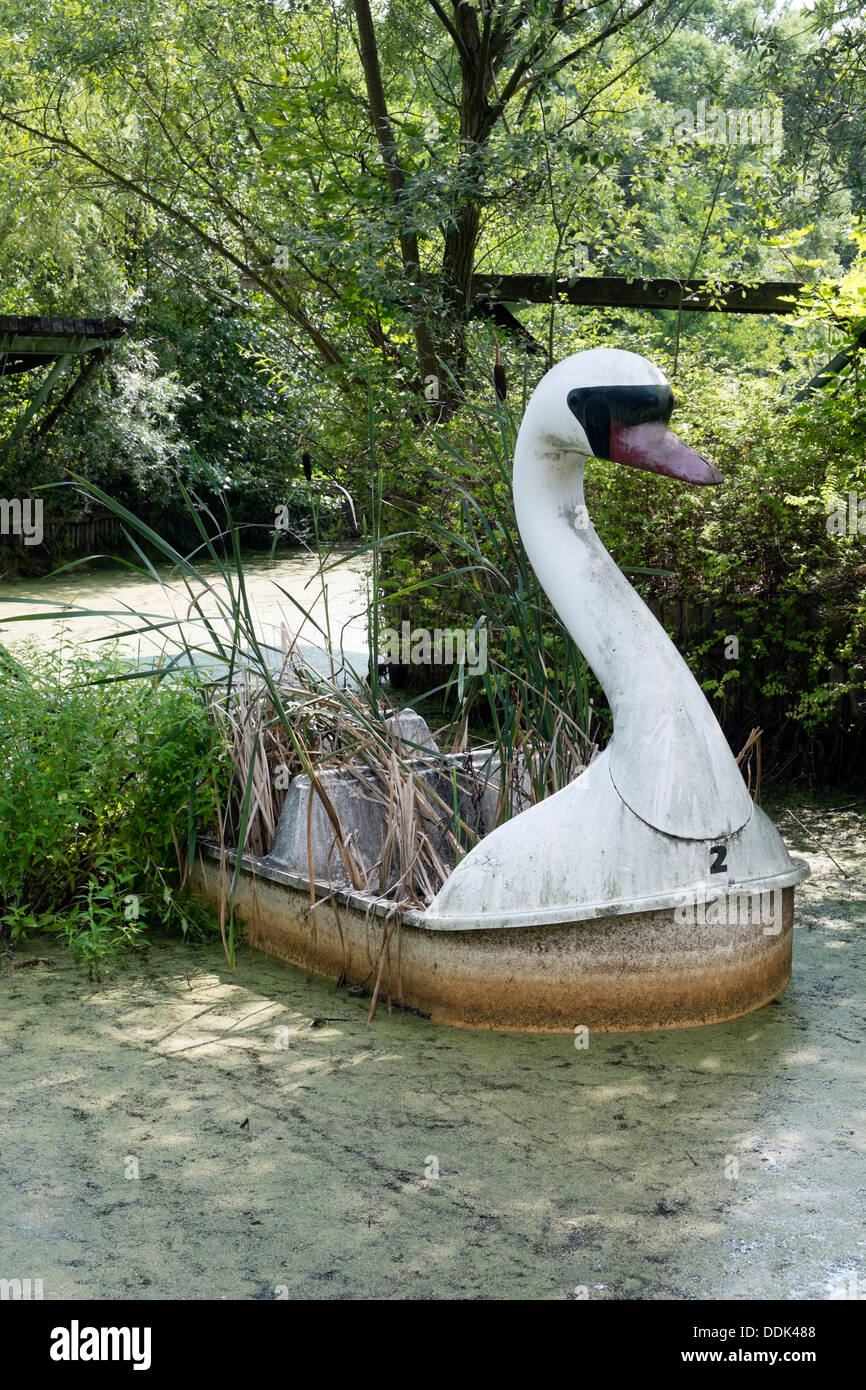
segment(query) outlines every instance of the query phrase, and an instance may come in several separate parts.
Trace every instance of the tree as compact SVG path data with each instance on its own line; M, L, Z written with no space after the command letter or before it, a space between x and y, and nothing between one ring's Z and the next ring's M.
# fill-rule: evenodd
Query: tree
M472 278L484 215L501 183L520 178L519 165L543 137L536 101L579 73L582 108L591 109L594 86L605 91L616 81L616 45L633 30L652 48L659 32L672 33L689 9L690 0L599 0L592 4L482 0L478 3L399 0L376 26L367 0L353 0L354 42L346 45L342 0L324 8L226 5L219 16L205 0L177 0L167 7L149 0L92 0L86 10L65 0L42 18L8 0L0 6L19 51L3 89L0 122L32 148L49 149L64 159L80 180L146 207L186 251L197 245L220 258L284 320L301 359L312 353L350 391L371 345L383 360L407 369L403 343L390 315L411 323L417 372L425 379L443 356L461 371L465 365L465 327L472 309ZM375 255L346 256L346 232L364 235ZM432 143L418 137L416 116L442 130ZM374 134L385 185L370 164L369 134ZM604 50L614 55L595 75L591 61ZM395 242L401 262L395 276L391 256ZM367 95L362 108L358 101L359 75Z

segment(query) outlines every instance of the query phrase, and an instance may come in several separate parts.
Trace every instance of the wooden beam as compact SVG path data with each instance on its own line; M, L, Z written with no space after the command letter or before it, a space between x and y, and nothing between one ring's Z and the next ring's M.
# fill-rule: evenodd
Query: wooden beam
M798 282L763 282L753 285L725 281L721 288L706 279L677 280L668 278L630 279L626 277L582 277L553 279L548 276L533 274L481 274L473 276L473 298L492 304L551 303L557 300L575 305L604 308L663 309L749 314L789 314L795 312L802 284Z
M73 381L64 394L38 426L35 431L36 437L43 437L52 429L57 420L66 410L74 398L85 384L96 367L104 361L107 355L107 350L100 348L90 354L82 361L77 378Z
M55 354L44 355L4 356L0 345L0 379L2 379L33 370L41 366L48 365L54 360Z
M503 304L478 299L473 306L473 317L491 318L495 325L519 341L531 355L545 355L546 349L531 333Z
M26 335L0 334L0 375L5 374L3 363L12 358L10 374L15 371L28 370L30 361L35 367L61 356L83 356L93 351L111 346L117 339L113 337L98 338L94 336L74 335Z
M0 378L36 369L62 357L83 357L90 353L109 349L128 329L130 324L116 318L90 319L51 318L32 316L0 315Z
M74 359L73 354L70 353L56 359L52 368L39 390L27 405L4 445L1 457L6 458L24 434L34 416L48 398L57 382L63 377Z
M33 337L42 334L60 335L69 338L83 336L96 338L117 337L121 336L129 326L129 322L113 317L102 319L81 319L77 318L11 315L0 315L0 334L10 333Z

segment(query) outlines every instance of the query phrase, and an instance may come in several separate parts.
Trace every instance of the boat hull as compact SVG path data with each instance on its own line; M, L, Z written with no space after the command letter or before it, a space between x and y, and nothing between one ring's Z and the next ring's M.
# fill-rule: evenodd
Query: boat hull
M244 924L244 940L253 947L324 976L373 986L380 974L379 996L418 1010L438 1022L474 1028L529 1031L624 1031L699 1026L738 1017L767 1004L787 985L791 972L794 889L776 889L772 909L761 916L724 911L722 923L715 920L712 908L688 921L680 908L502 930L435 931L382 915L382 904L358 894L341 893L311 910L309 888L271 869L266 862L245 856L236 887L235 907ZM200 859L192 886L212 903L219 903L222 877L217 861Z

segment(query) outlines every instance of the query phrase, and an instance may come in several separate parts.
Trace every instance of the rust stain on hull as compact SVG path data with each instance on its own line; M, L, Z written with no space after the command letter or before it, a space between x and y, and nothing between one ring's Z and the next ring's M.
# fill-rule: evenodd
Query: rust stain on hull
M767 935L758 924L682 924L671 911L611 917L573 923L495 931L435 932L403 925L393 931L383 967L380 997L388 995L448 1025L502 1030L572 1032L578 1024L595 1031L624 1031L699 1026L738 1017L771 1001L789 981L791 970L794 889L783 889L780 931ZM314 927L308 900L300 890L242 872L234 902L245 924L245 939L251 946L324 976L373 984L383 940L383 920L350 906L316 908ZM212 902L219 902L219 869L215 863L198 863L193 886Z

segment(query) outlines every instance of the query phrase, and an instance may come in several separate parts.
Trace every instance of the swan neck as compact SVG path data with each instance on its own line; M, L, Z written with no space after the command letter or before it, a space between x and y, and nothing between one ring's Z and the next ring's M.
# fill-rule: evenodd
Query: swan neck
M731 751L704 695L672 641L611 558L590 521L584 499L584 470L586 458L532 430L528 410L516 446L513 486L517 522L527 555L545 592L606 695L614 719L614 732L605 752L611 779L623 802L646 823L669 834L684 838L716 839L743 827L751 816L752 803Z

